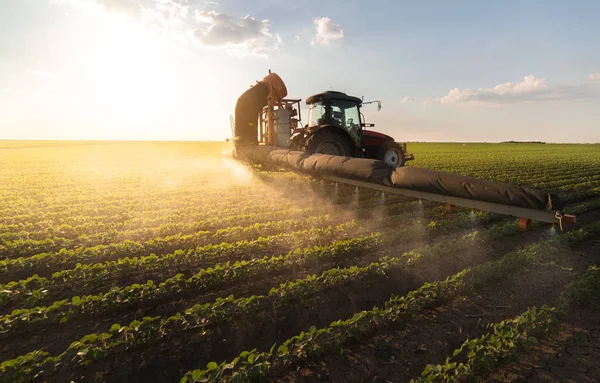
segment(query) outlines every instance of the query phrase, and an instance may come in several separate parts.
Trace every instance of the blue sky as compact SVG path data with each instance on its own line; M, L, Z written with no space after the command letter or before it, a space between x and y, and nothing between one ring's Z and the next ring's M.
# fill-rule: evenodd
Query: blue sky
M383 101L383 109L365 108L365 116L381 130L401 141L473 141L540 140L552 142L600 142L600 1L446 1L264 0L201 1L193 0L3 0L0 4L0 138L145 139L221 140L230 135L229 121L237 96L272 69L284 78L290 95L303 98L329 88Z

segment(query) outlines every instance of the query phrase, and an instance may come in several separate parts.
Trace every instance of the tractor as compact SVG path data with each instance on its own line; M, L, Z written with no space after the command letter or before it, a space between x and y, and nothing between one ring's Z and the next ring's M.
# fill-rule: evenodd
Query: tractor
M381 110L381 101L364 102L361 98L351 96L339 91L327 91L310 96L305 100L308 107L308 123L301 127L300 105L301 99L286 99L287 89L279 76L269 70L269 75L245 92L238 100L236 107L236 117L231 119L236 144L263 144L303 151L309 154L320 153L339 156L378 159L393 167L403 167L405 162L414 159L413 155L407 152L405 144L400 145L390 136L363 128L371 128L375 124L365 123L361 109L364 105L376 103ZM257 112L259 121L258 130L255 125Z
M400 145L390 136L363 128L374 127L374 124L365 123L363 115L360 110L362 106L377 102L379 111L382 104L378 101L365 102L361 99L338 91L326 91L307 98L306 103L309 107L308 124L304 127L293 131L291 139L292 148L305 151L310 154L319 153L350 157L361 157L381 160L394 167L402 167L405 162L414 158L411 154L406 151L406 144Z

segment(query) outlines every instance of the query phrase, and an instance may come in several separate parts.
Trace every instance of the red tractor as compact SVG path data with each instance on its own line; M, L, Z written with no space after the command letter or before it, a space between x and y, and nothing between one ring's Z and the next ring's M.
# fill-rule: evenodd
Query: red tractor
M375 126L365 122L360 107L377 102L379 111L382 105L379 101L363 102L363 100L337 91L327 91L308 97L306 103L309 107L308 123L303 127L299 126L300 120L300 99L286 99L287 91L284 83L277 74L270 72L263 80L248 90L239 98L236 106L235 129L235 144L256 144L260 143L302 151L312 154L319 153L342 156L378 159L394 167L402 167L406 161L414 159L413 155L407 152L405 144L400 145L390 136L363 128ZM256 115L257 111L259 115L259 131L256 127Z
M373 127L374 124L365 123L363 114L359 110L364 105L377 102L379 111L382 105L379 101L365 102L361 99L336 91L326 91L309 97L306 101L309 108L308 124L303 128L295 129L291 138L292 147L311 153L320 153L351 157L360 157L378 159L394 167L400 167L404 165L405 161L414 159L413 155L406 151L406 144L400 145L390 136L363 128L368 127Z

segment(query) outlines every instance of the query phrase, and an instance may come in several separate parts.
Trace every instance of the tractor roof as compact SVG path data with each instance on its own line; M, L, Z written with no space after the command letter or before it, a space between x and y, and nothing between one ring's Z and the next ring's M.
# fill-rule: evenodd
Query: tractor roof
M319 93L311 96L306 99L306 103L309 105L318 102L329 102L332 100L343 100L355 102L361 105L362 101L360 98L348 95L342 92L336 91L324 91L326 92Z

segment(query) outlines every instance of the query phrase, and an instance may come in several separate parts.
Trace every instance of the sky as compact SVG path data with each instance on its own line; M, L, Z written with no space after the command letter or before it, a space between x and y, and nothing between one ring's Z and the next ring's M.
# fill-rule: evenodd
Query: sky
M0 0L0 139L221 140L231 136L229 121L238 96L271 70L279 74L286 83L289 97L305 98L325 90L337 90L383 103L381 112L373 105L364 107L365 120L376 124L374 129L391 135L398 141L494 142L512 140L556 142L600 142L600 1L461 1L255 0Z

